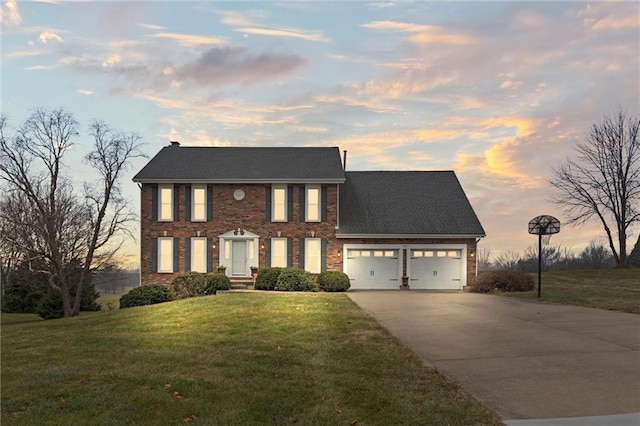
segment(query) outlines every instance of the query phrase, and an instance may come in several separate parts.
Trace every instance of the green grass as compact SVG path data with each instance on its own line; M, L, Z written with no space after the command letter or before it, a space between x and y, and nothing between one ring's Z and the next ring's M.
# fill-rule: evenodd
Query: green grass
M459 386L424 366L418 358L343 294L306 293L288 294L230 293L137 308L83 314L79 317L41 322L28 315L27 322L2 314L2 370L1 425L178 425L195 418L195 424L216 425L288 424L319 425L406 425L501 424L497 416L466 395Z
M547 272L542 274L542 283L541 296L539 300L558 303L635 313L640 313L640 269L623 269ZM537 300L537 274L535 274L535 290L527 292L500 293L506 296Z

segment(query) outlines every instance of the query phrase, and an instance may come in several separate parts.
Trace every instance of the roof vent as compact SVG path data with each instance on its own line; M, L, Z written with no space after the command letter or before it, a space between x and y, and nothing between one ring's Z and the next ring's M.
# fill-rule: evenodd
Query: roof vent
M180 146L180 142L176 141L170 141L170 145L173 146L178 147Z

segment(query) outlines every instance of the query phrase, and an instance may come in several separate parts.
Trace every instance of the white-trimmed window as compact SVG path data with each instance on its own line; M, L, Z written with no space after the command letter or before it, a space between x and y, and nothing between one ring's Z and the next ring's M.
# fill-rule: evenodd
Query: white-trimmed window
M317 238L305 238L305 261L304 265L306 270L311 273L321 273L321 239Z
M196 238L191 238L191 261L190 270L196 272L200 272L204 273L207 272L207 239L205 238L200 237Z
M192 186L192 221L206 221L207 216L206 207L206 186Z
M158 272L163 273L173 273L173 237L158 237L158 251L157 255L158 263Z
M310 222L319 222L321 219L321 192L319 186L307 186L306 189L305 206L305 210L306 214L305 221Z
M287 238L271 238L271 267L287 267Z
M160 185L158 188L158 220L163 221L173 221L173 186L169 185Z
M272 189L272 221L277 222L287 222L287 186L274 186Z

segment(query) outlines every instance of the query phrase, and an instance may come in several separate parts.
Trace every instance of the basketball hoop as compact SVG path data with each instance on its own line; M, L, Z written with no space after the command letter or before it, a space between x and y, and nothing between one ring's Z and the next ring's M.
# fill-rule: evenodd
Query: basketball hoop
M549 246L551 235L558 233L560 230L560 224L559 220L552 216L546 215L541 216L538 216L531 220L528 225L528 232L531 234L538 235L538 298L541 298L541 280L542 258L542 245Z

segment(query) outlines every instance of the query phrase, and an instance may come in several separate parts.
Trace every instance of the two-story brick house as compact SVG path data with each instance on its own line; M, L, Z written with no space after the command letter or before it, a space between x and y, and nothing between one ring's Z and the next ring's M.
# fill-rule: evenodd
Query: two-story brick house
M158 153L133 179L141 186L141 277L143 285L157 283L168 284L176 273L186 271L212 272L218 265L225 265L229 277L248 277L252 266L296 266L315 274L325 270L343 270L350 276L353 289L384 288L440 288L461 289L475 273L475 254L477 239L484 236L484 231L453 172L345 172L338 148L181 147L176 141Z

